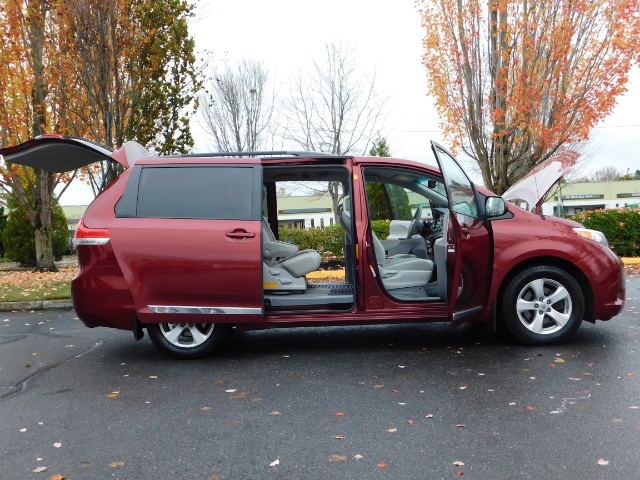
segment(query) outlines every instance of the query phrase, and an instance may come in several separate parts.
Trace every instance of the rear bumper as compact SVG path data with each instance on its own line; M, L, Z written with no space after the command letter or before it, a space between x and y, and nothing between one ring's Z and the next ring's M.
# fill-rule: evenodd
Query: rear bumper
M79 318L86 326L93 327L100 326L116 328L126 330L133 330L133 316L135 311L134 302L127 283L119 267L115 266L81 266L78 273L71 283L71 288L73 307Z

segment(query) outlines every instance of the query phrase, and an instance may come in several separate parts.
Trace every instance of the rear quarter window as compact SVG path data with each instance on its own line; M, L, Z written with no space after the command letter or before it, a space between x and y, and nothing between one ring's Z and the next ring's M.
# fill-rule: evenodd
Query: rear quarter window
M128 185L124 195L116 208L116 214L120 217L165 218L184 218L252 220L260 218L260 203L257 199L255 167L213 166L143 166L136 175L132 175L131 182L138 185Z

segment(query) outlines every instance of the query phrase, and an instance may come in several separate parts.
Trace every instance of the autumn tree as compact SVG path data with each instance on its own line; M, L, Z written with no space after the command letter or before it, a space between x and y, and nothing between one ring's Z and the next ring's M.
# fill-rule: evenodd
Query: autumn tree
M444 134L453 144L478 163L485 185L500 194L538 165L565 146L588 139L590 130L612 110L619 95L625 92L629 70L637 59L637 39L640 32L640 0L589 1L549 0L530 1L488 0L417 0L425 32L423 62L426 68L430 93L434 96Z
M301 71L290 80L288 95L284 102L284 110L286 118L285 131L285 139L307 150L341 155L365 153L369 144L380 123L385 101L379 98L375 90L376 74L368 74L358 65L356 48L348 43L339 42L325 45L325 56L321 59L312 58L312 68L306 72ZM329 182L328 191L332 199L333 211L337 213L341 194L341 184L337 182Z
M121 146L126 140L136 140L152 151L161 154L186 153L193 144L190 123L194 98L201 85L199 72L195 67L194 39L188 35L188 20L193 14L193 6L182 0L115 0L108 2L100 0L60 0L60 10L66 33L62 49L64 53L60 68L72 73L72 77L78 80L82 94L82 102L77 108L82 111L91 133L91 139L112 148ZM95 191L107 171L112 178L116 173L112 165L103 164L97 177L89 173Z
M258 151L264 149L268 142L268 137L275 127L273 123L275 104L275 93L271 84L270 72L263 62L243 60L234 65L212 69L211 75L204 87L205 91L199 97L199 114L203 122L203 127L218 152L227 152Z
M13 2L0 2L0 79L0 147L15 145L45 133L57 133L81 137L116 147L120 146L124 140L135 139L160 153L183 153L192 145L187 108L200 84L194 69L193 40L187 34L187 20L193 8L184 0L115 0L111 2L92 0L21 0ZM51 239L51 208L77 173L56 174L13 164L3 164L0 188L12 196L25 211L28 220L35 232L36 269L55 270ZM57 185L66 185L55 195Z

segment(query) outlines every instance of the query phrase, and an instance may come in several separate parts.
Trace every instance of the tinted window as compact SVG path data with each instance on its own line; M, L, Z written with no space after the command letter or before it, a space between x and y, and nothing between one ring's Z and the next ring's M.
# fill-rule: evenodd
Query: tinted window
M253 168L231 167L147 167L142 169L140 175L136 216L141 217L170 218L194 218L250 220L258 217L253 213L254 181Z

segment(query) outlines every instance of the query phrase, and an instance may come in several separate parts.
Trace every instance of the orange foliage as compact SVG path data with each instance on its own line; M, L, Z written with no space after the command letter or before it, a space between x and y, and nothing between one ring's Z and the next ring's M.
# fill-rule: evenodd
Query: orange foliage
M629 69L638 61L637 40L640 30L640 0L548 0L526 1L494 0L417 0L425 33L423 62L426 68L430 92L435 98L444 133L456 147L461 147L479 163L486 186L499 194L566 144L587 140L591 129L612 111L619 95L625 92Z

